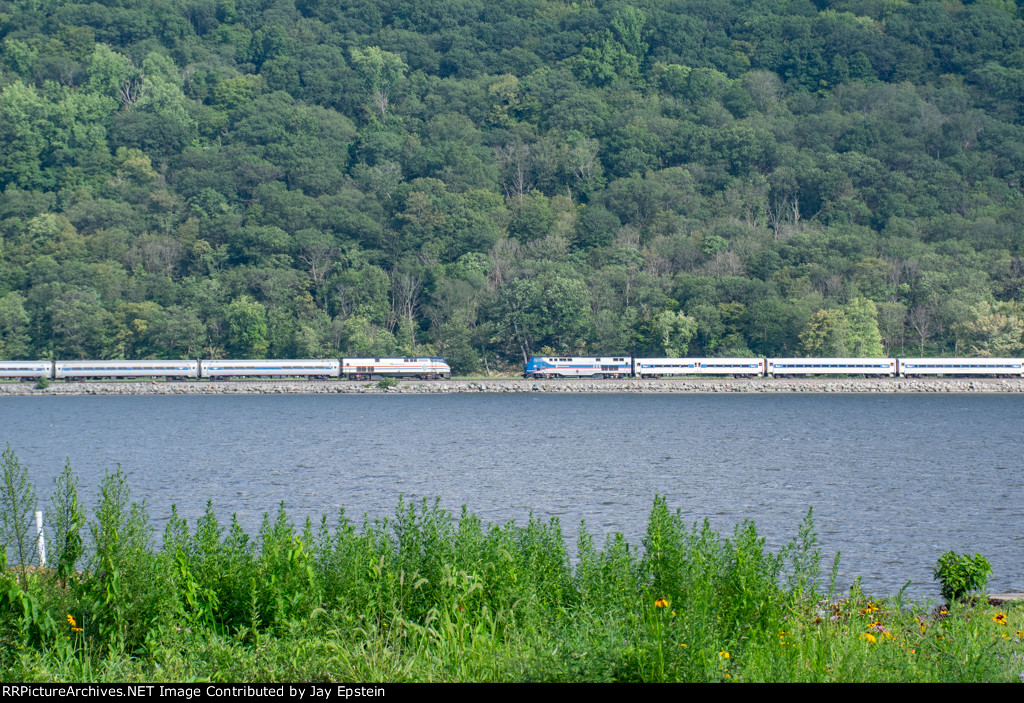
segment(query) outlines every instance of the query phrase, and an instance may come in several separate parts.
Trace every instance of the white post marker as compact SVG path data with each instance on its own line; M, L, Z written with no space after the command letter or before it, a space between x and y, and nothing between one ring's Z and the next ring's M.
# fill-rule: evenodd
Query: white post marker
M45 566L46 562L45 541L43 527L43 515L42 511L36 511L35 514L37 534L37 547L39 555L39 560L40 566Z

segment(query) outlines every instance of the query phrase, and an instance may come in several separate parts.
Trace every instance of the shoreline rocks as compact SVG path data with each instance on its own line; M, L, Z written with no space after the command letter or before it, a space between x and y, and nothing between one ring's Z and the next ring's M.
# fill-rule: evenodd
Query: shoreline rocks
M608 380L573 379L563 380L508 379L502 380L450 380L438 381L402 380L395 386L381 389L376 382L279 380L195 381L53 382L45 389L37 389L34 384L13 382L0 383L0 396L159 395L204 394L309 394L342 393L414 394L449 393L1024 393L1024 379L961 378L907 379L887 379L801 378L795 379L700 379L644 380L640 379Z

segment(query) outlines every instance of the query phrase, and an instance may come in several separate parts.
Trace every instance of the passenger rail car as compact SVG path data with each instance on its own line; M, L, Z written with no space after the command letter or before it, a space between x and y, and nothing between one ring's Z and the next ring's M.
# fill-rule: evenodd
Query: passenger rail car
M644 378L659 378L679 376L700 375L764 376L765 360L761 358L633 358L633 376Z
M322 360L267 360L223 360L199 361L201 378L218 379L232 377L300 377L321 379L338 378L341 364L338 359Z
M53 361L0 361L0 378L17 378L25 380L35 380L41 378L53 379Z
M155 361L151 360L135 361L116 360L114 361L59 361L53 362L50 379L82 380L96 378L112 378L166 377L180 379L199 378L199 361Z
M767 358L765 372L768 377L789 376L838 375L857 375L894 377L897 371L897 359L890 358Z
M760 376L765 374L765 359L761 358L707 358L698 360L700 373L708 375Z
M633 376L643 378L657 378L694 375L699 373L699 359L675 358L633 358Z
M1024 377L1024 359L992 358L916 358L912 359L899 359L899 375L903 377L924 376L978 376L987 375Z

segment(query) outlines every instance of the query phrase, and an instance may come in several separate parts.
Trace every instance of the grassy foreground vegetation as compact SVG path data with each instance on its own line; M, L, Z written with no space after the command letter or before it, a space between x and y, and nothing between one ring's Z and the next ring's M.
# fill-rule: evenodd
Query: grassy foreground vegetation
M1024 678L1024 612L955 603L944 611L866 597L856 584L841 601L823 589L810 511L790 545L772 554L749 520L725 538L703 523L690 524L657 496L641 550L615 535L600 546L582 529L573 558L556 520L487 526L464 509L457 518L434 503L399 503L393 518L356 525L344 515L296 530L283 507L252 538L235 521L221 526L211 506L193 526L174 514L158 547L144 504L132 502L123 472L107 473L91 518L78 500L76 479L66 467L48 509L49 545L47 568L5 567L0 582L0 677L5 681L1013 681ZM5 482L0 529L7 557L27 553L35 491L29 482ZM10 450L4 454L4 477L26 477Z

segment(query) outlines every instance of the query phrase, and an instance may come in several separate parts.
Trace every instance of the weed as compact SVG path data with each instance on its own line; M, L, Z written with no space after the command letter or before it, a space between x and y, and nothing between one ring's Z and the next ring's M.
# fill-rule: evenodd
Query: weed
M34 487L29 477L27 468L19 463L8 443L6 450L0 456L0 547L6 553L1 565L6 569L6 560L13 557L20 571L22 584L27 585L28 568L38 561L34 544L36 536L32 528L34 515L37 507L37 500Z
M53 557L51 561L55 564L55 575L59 581L66 584L76 577L76 573L84 548L81 531L86 527L85 509L77 493L78 479L73 475L69 458L62 472L55 480L55 489L46 512L47 522L50 526L50 552Z
M968 595L983 590L992 571L991 567L986 558L976 553L974 557L949 551L940 556L933 573L935 578L941 582L941 594L951 601L961 600Z

